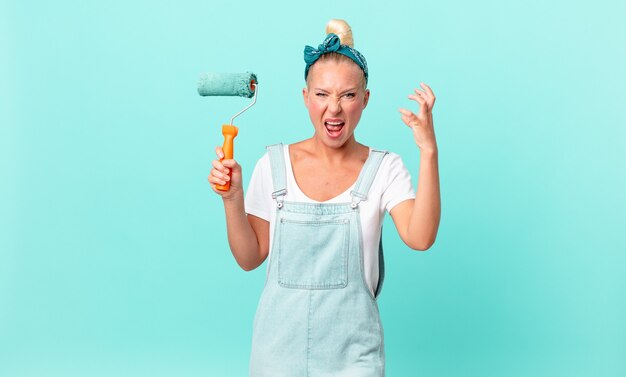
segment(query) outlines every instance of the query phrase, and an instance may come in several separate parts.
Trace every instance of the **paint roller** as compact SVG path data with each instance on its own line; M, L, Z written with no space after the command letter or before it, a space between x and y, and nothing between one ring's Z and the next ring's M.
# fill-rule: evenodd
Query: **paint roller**
M234 139L238 134L238 128L233 125L234 119L256 103L258 88L257 76L253 73L248 72L244 73L207 73L201 74L198 84L198 93L202 96L237 96L249 98L253 98L252 102L232 117L229 124L222 125L222 133L224 137L224 142L223 146L224 156L222 159L232 159L234 156ZM228 191L230 186L230 181L226 181L226 185L216 185L217 190Z

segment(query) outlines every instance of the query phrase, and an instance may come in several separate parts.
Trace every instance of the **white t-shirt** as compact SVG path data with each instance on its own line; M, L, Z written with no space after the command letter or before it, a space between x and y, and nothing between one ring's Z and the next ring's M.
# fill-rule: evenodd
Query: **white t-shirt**
M414 190L409 172L404 165L399 155L390 152L384 157L365 201L359 202L363 238L364 272L366 283L373 296L379 280L378 250L381 233L381 227L385 212L390 212L393 207L403 201L415 198ZM245 198L245 208L247 213L263 219L270 223L270 259L272 254L276 207L276 203L271 195L274 190L273 186L269 154L266 152L258 161L252 174ZM284 158L286 166L286 175L287 193L284 197L284 201L314 203L322 203L309 198L301 191L295 180L289 154L289 145L284 145ZM350 191L354 189L356 180L351 187L341 194L323 203L351 203Z

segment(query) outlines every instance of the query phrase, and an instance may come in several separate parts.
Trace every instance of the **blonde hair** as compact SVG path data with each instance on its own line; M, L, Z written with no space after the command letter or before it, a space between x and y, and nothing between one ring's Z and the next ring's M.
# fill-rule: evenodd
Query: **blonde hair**
M354 47L354 43L352 31L349 24L345 20L339 19L331 19L326 26L326 34L332 33L337 35L340 39L342 45L346 45L350 47Z
M334 33L338 36L341 44L354 48L354 41L352 31L350 26L344 19L331 19L326 26L326 34ZM334 52L329 52L320 56L316 63L322 61L330 61L338 63L347 62L357 65L352 59L342 54ZM365 74L363 73L361 82L363 89L366 89L366 83ZM310 74L306 81L308 87ZM311 69L316 64L314 63Z

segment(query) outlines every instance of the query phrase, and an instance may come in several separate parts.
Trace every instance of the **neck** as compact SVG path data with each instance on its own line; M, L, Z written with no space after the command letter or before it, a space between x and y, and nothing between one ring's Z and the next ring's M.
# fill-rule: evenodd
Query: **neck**
M348 141L339 147L331 147L323 143L315 134L310 140L312 152L323 161L330 164L340 164L351 157L356 155L359 149L360 145L355 139L353 134Z

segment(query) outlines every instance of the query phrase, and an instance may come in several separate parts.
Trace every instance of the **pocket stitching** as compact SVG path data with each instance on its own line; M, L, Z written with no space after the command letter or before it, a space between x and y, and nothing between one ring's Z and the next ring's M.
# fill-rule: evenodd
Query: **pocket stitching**
M281 258L283 247L283 237L287 236L283 228L280 233L278 263L278 283L282 288L307 289L311 290L318 289L338 289L345 288L348 283L348 262L350 234L350 219L328 220L306 220L288 219L282 218L280 222L281 229L285 223L289 223L301 225L316 226L321 226L333 224L343 225L339 228L343 230L343 249L339 252L343 253L341 270L338 282L335 283L321 282L313 284L309 283L302 283L287 279L281 274L282 267Z

